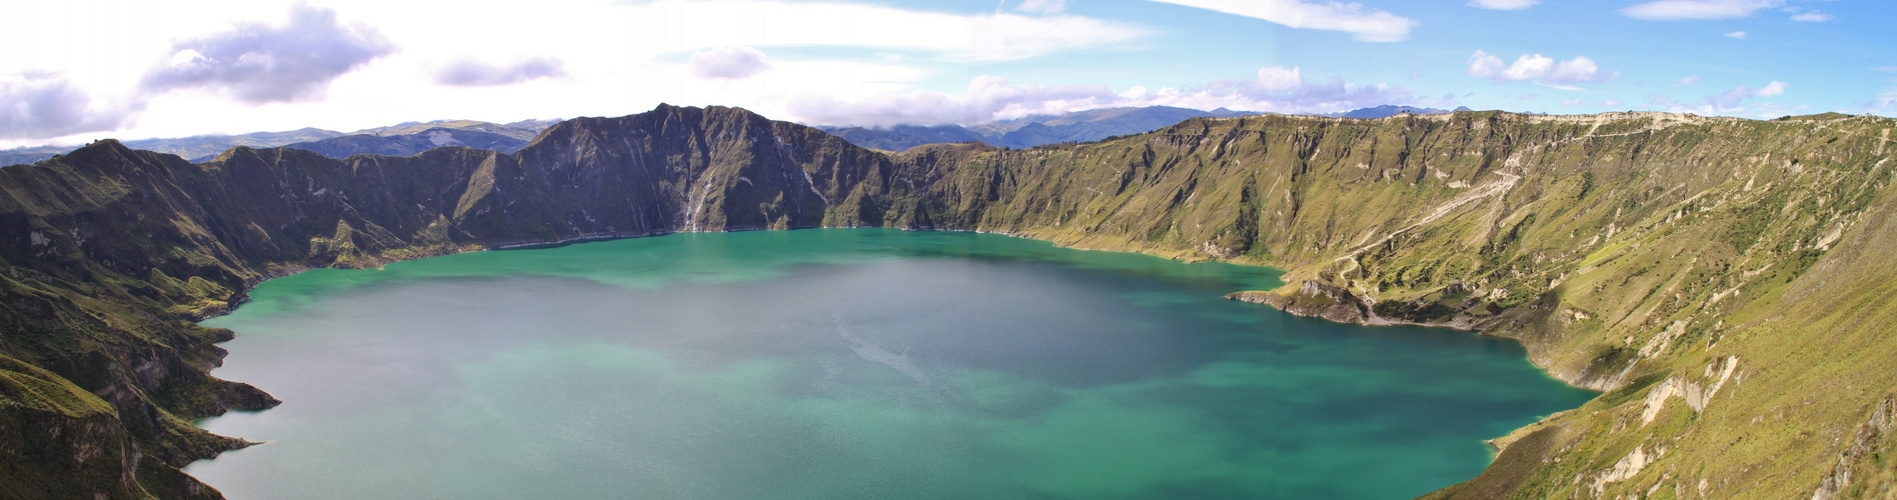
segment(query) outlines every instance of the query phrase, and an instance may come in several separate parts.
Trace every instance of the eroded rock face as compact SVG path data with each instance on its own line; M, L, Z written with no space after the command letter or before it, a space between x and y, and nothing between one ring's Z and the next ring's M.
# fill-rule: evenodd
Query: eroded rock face
M9 479L0 488L9 498L140 498L143 489L137 482L136 468L142 457L125 428L112 414L103 412L83 415L67 415L56 412L20 407L0 407L0 475Z
M1830 500L1845 498L1854 484L1861 483L1854 496L1861 498L1887 498L1897 493L1887 477L1897 473L1883 457L1887 457L1896 443L1889 437L1897 424L1897 399L1887 399L1878 405L1868 420L1856 427L1849 446L1840 452L1836 464L1825 475L1819 486L1812 496L1811 500Z

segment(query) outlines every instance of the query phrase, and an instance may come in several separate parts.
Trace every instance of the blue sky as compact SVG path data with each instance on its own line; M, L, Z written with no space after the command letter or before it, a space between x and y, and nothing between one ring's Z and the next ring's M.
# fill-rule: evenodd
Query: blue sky
M1307 81L1334 77L1364 85L1386 84L1396 88L1390 103L1558 113L1586 113L1633 109L1760 117L1827 111L1891 113L1888 101L1893 73L1875 68L1897 65L1897 39L1889 31L1897 18L1897 2L1835 1L1785 2L1735 2L1745 14L1711 13L1675 20L1639 19L1623 11L1642 2L1548 0L1516 10L1487 9L1458 2L1362 2L1364 10L1383 11L1415 22L1399 41L1360 41L1353 32L1312 28L1294 28L1267 20L1156 1L1066 1L1067 14L1128 22L1152 30L1135 41L1040 58L966 65L946 71L925 84L934 91L957 92L975 75L999 75L1021 85L1106 85L1118 91L1136 86L1192 88L1222 79L1247 77L1264 67L1296 67ZM1478 50L1511 65L1523 56L1544 56L1558 63L1584 56L1601 70L1595 81L1470 76L1470 64ZM1740 86L1755 90L1753 97L1727 101L1720 98ZM968 13L994 9L992 2L965 2L959 7ZM1781 81L1777 95L1755 95ZM1791 20L1797 13L1821 15L1803 22Z
M343 131L415 120L466 118L493 121L637 113L660 103L743 106L780 119L827 125L970 124L1025 115L1112 106L1164 105L1315 114L1386 104L1573 114L1623 110L1654 110L1760 118L1823 112L1897 114L1897 3L1884 0L1366 0L1354 3L1302 0L1007 0L1003 1L551 0L544 2L390 2L386 0L201 0L157 3L92 0L45 2L1 0L0 17L0 146L319 127Z

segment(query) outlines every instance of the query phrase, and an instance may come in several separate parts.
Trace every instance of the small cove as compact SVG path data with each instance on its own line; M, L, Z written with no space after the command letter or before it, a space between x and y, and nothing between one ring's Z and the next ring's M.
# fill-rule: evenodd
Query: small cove
M199 424L221 434L269 442L186 469L233 498L1407 498L1475 476L1489 461L1485 440L1593 397L1541 374L1512 341L1441 329L1340 325L1222 299L1227 292L1276 286L1276 270L1216 263L1186 264L1145 255L1057 248L1046 242L984 234L864 228L669 235L526 250L478 252L397 263L380 270L316 270L264 283L232 314L204 322L238 332L218 377L251 383L286 401L279 409L207 419Z

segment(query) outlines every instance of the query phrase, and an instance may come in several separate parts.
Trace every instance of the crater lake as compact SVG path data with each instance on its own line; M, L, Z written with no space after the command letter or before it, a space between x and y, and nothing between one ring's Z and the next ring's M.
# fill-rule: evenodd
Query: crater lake
M1279 273L1271 268L1176 261L1139 254L1062 249L1047 242L989 234L868 229L810 229L673 235L435 257L366 270L317 269L262 283L234 313L202 322L237 332L219 377L254 384L285 402L274 410L232 413L198 422L209 431L265 443L196 463L185 470L235 499L387 499L448 498L963 499L1408 498L1477 476L1493 457L1486 440L1593 397L1539 372L1516 342L1446 329L1341 325L1223 298L1229 292L1275 288Z

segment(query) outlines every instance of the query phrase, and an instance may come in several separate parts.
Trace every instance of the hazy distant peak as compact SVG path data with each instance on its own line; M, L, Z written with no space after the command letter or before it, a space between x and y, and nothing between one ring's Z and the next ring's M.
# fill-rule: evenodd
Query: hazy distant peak
M1014 148L1025 148L1067 142L1089 142L1117 136L1149 132L1195 117L1231 117L1260 114L1255 112L1237 111L1221 108L1210 111L1168 106L1100 108L1056 114L1032 115L968 126L948 125L927 126L915 125L899 125L881 128L847 127L821 127L824 131L837 135L859 146L891 151L902 151L921 144L979 141L996 146Z
M1373 107L1363 108L1345 112L1325 114L1320 116L1366 119L1382 118L1405 113L1419 115L1427 115L1446 114L1458 111L1470 111L1465 107L1460 107L1454 110L1446 110L1435 108L1420 107L1403 105L1382 105Z
M236 135L216 134L176 138L155 138L123 141L126 147L176 155L194 161L206 161L233 147L241 146L259 148L287 146L314 149L326 154L370 153L405 156L439 145L466 145L479 148L511 151L519 148L545 128L560 121L537 119L503 124L461 119L443 119L430 121L410 121L390 126L363 129L347 133L311 127L287 131L257 132ZM0 165L30 164L72 151L76 146L41 146L0 151ZM331 139L352 136L367 136L392 138L372 145L359 138L346 141L349 145L316 144ZM430 141L426 135L433 131L435 140ZM462 139L464 133L469 133L472 139ZM442 143L448 139L460 144Z

